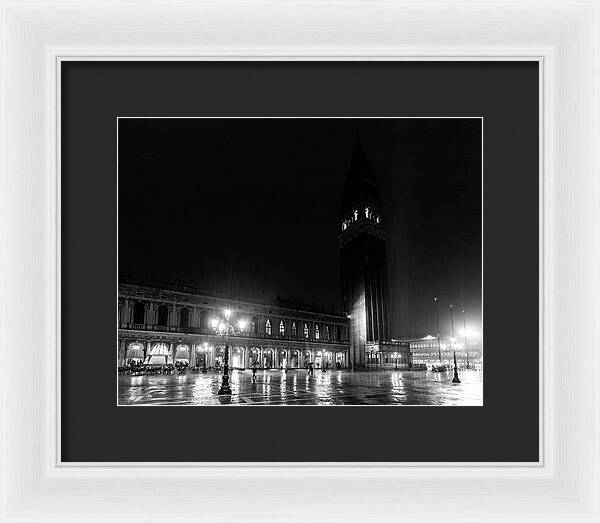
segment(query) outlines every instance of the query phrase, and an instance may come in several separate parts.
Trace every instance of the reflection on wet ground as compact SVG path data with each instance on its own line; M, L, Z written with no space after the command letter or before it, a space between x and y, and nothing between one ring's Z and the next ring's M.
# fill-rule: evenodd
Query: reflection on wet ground
M309 376L306 370L280 370L258 371L256 383L252 383L252 371L233 370L230 378L232 397L216 395L221 383L221 374L213 371L203 375L200 371L189 370L182 374L137 376L124 375L118 376L118 405L180 406L199 406L228 404L241 405L274 405L421 405L454 406L483 406L483 375L481 371L465 370L460 372L461 384L452 383L453 372L444 373L401 371L365 371L331 370L325 373L316 370L313 376Z

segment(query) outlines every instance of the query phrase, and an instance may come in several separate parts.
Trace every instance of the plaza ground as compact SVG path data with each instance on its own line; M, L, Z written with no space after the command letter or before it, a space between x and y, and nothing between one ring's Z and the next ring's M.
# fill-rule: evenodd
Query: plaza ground
M232 396L218 396L222 375L214 370L202 375L202 371L190 370L180 373L135 376L118 375L118 405L173 406L213 406L225 404L251 406L365 405L421 405L444 406L483 406L483 372L474 370L464 370L460 372L461 384L452 383L453 372L443 373L387 370L383 371L365 371L331 370L324 373L317 369L311 377L304 368L287 371L279 370L257 371L256 383L252 383L252 370L233 370L230 377Z

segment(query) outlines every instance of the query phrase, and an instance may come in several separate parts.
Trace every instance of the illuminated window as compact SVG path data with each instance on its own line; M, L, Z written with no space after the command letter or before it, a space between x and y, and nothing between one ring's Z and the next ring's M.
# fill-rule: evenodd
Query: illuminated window
M304 337L307 338L309 337L309 329L307 324L305 322L304 327Z
M285 333L285 326L283 321L281 320L280 319L279 330L280 335L284 335Z
M370 216L369 207L365 207L365 216L366 218L370 218Z
M342 222L342 231L346 230L347 226L347 222L343 221L345 222Z
M320 331L319 326L317 323L315 326L315 337L316 339L320 339Z
M325 335L327 340L330 340L330 333L329 326L326 326L325 329Z
M358 219L358 210L355 209L354 212L354 220L357 221Z
M267 319L266 322L265 326L267 335L271 335L272 333L272 329L270 319Z
M256 317L252 317L251 326L253 335L257 333L257 319Z
M297 326L295 321L293 321L292 324L292 335L293 337L297 337Z

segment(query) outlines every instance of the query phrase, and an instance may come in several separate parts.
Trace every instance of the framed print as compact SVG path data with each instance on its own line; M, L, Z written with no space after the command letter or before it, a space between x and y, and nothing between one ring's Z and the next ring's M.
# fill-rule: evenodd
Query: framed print
M535 62L459 63L231 62L225 63L90 62L71 60L61 62L62 103L61 186L64 193L61 260L70 270L60 285L64 303L86 303L85 307L63 308L61 331L61 455L64 461L156 461L431 462L540 462L538 288L539 63ZM155 433L160 440L169 439L168 425L155 426L158 411L187 433L202 435L199 444L158 446L146 437L124 447L120 433L99 435L100 424L119 425L125 433ZM512 330L518 333L518 363L510 367L516 385L505 387L504 316L489 310L511 310ZM240 444L235 430L223 433L203 432L203 427L230 423L255 425ZM419 88L427 83L455 85L434 107ZM325 434L353 434L352 438L335 437L326 445L305 445L316 422ZM88 377L75 369L95 368L109 376L84 396ZM461 426L436 447L436 428L453 422ZM372 434L394 433L394 444L371 445ZM244 93L234 106L226 87L244 84ZM88 317L107 327L87 336ZM306 92L309 85L326 85L330 95ZM102 267L90 281L87 267ZM281 434L271 428L284 422L287 429ZM118 107L127 107L130 116L120 116ZM519 422L520 431L509 430L511 422Z
M118 406L237 405L253 406L354 405L483 405L482 276L482 174L483 118L146 118L118 117L119 315L117 360L118 374ZM368 138L372 144L391 142L389 148L373 152L372 158L388 158L378 180L362 143ZM194 265L190 272L172 266L174 249ZM463 307L444 302L436 294L449 295L463 296ZM412 176L398 176L397 170L409 169L403 158L419 164ZM228 165L223 165L223 148L230 149ZM163 245L164 237L174 238L173 248ZM456 290L433 289L456 282ZM408 306L410 292L421 302ZM144 213L143 209L162 209L157 215ZM339 152L329 156L337 144L346 153ZM408 276L418 267L423 276ZM339 162L344 166L333 171L331 165ZM444 335L438 334L441 317Z
M460 521L600 521L598 433L598 356L593 338L599 311L598 246L598 6L596 2L472 4L398 3L182 3L61 4L50 2L2 4L2 331L2 521L197 520Z

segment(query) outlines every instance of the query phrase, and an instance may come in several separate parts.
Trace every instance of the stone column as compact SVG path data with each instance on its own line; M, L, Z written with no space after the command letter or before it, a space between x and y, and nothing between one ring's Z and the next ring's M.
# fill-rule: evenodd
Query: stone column
M124 300L122 315L122 322L129 323L130 323L131 319L130 317L131 313L131 311L128 298Z
M156 322L155 316L156 312L155 306L154 302L151 302L146 305L146 309L145 322L148 325L154 325Z
M143 355L143 356L145 362L146 358L150 351L151 347L151 342L147 341L144 345L143 341L142 344L144 348Z
M190 345L189 343L190 349L190 353L189 366L190 368L195 367L196 363L196 344L192 343Z
M175 362L175 355L176 357L175 350L175 344L172 342L171 342L169 347L169 351L172 361L173 365Z
M118 365L119 366L123 366L125 361L126 353L126 343L125 339L120 339L119 344Z
M169 305L169 314L168 323L169 327L176 326L177 324L177 309L175 305L171 305L170 307Z

